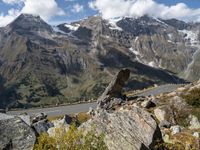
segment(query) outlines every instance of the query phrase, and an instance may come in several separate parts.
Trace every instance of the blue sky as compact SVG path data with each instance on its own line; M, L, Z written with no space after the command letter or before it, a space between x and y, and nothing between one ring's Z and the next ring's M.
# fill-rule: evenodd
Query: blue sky
M44 20L52 24L57 24L65 22L69 22L77 20L100 13L106 19L114 17L118 17L127 16L135 17L147 14L157 17L166 18L166 19L171 18L175 18L187 21L200 21L200 0L0 0L0 26L4 26L10 22L14 19L21 13L31 13L40 15Z

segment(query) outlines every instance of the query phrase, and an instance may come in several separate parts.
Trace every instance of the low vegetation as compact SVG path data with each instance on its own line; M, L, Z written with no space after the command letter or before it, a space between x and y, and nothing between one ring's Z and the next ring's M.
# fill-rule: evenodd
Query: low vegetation
M80 131L75 125L71 125L68 131L66 133L64 128L58 128L54 137L50 137L49 135L45 133L41 134L38 138L37 143L34 148L34 150L107 150L107 148L104 142L104 134L98 135L95 132L95 128L92 129L86 133L84 133L84 131L80 129Z

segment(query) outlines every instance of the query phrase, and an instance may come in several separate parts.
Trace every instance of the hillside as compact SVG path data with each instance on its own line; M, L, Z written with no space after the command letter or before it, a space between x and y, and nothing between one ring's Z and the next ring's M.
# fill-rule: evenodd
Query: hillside
M0 107L20 107L24 108L47 105L73 102L94 99L98 97L116 72L123 68L129 68L131 71L131 76L126 90L142 89L156 84L175 83L183 83L186 81L193 81L198 79L200 73L198 68L199 44L199 32L200 24L188 23L176 20L163 20L145 16L136 19L130 18L120 18L105 20L98 16L89 18L69 24L63 24L56 26L51 26L46 23L38 16L22 14L15 21L3 28L0 28L0 55L1 97Z

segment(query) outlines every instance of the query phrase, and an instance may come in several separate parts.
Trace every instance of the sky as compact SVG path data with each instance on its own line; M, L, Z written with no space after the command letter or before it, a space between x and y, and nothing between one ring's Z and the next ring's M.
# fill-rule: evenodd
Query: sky
M22 13L32 14L36 15L40 15L44 20L53 25L57 25L61 23L71 22L92 16L98 14L102 15L103 19L107 19L119 17L139 17L147 14L147 15L160 18L167 19L174 18L186 21L200 22L200 0L0 0L0 27L5 26L11 22Z

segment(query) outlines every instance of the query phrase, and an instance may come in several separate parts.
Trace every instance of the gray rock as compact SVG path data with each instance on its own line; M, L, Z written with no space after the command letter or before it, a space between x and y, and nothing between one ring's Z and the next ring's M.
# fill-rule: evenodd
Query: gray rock
M191 115L189 116L190 124L189 129L200 129L200 123L197 117L193 115Z
M177 126L171 126L171 128L170 128L172 131L172 135L176 134L181 132L181 130L180 126L176 125Z
M67 123L70 123L66 121L66 117L63 117L63 119L56 120L52 121L53 125L53 127L49 128L47 132L49 135L49 136L54 137L56 135L57 131L57 129L62 129L60 128L65 129L65 132L67 132L70 126L71 125ZM67 114L66 116L68 116Z
M107 111L102 111L91 119L85 123L80 127L84 129L84 131L87 131L91 129L91 127L95 126L96 127L96 131L99 135L101 133L105 134L105 142L109 150L138 150L153 149L155 145L159 144L156 142L161 141L162 143L162 136L159 128L156 122L151 116L149 113L144 110L136 107L131 110L125 110L123 109L116 112L111 113L105 112Z
M37 122L33 124L32 125L32 126L38 135L42 133L47 133L48 129L54 126L53 123L49 122L46 120L42 120Z
M9 119L13 119L14 117L15 116L11 116L3 113L0 113L0 121L3 120Z
M174 113L170 106L169 105L166 105L158 107L154 110L154 113L156 117L160 122L162 121L166 121L172 124L172 125L175 124Z
M42 120L47 119L47 115L44 113L40 113L36 114L33 116L31 118L32 123L34 123Z
M22 119L27 125L31 126L31 117L28 115L19 115L18 117Z
M5 149L10 150L8 149L21 150L32 150L34 146L36 139L35 133L34 133L33 129L29 126L23 121L20 118L6 115L7 116L0 114L0 149Z
M130 74L130 70L128 69L124 69L120 71L119 72L116 76L115 76L113 80L109 85L101 96L101 97L98 98L98 108L103 109L109 109L113 107L111 103L112 100L114 100L114 98L119 98L123 100L124 100L127 98L122 95L122 89L125 84L125 83L129 78ZM114 104L115 106L115 103Z
M155 107L157 105L155 103L150 100L147 100L143 102L142 101L141 105L143 108L147 108L148 109L152 107Z

